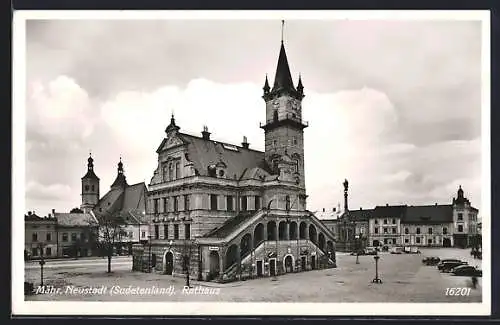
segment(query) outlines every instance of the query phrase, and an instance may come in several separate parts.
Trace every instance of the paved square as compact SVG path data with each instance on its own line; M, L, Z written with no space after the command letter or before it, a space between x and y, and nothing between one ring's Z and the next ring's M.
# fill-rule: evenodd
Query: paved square
M421 261L424 256L457 257L468 260L471 265L480 265L481 261L472 259L469 254L469 250L445 249L424 249L421 255L395 255L384 253L380 254L379 271L383 284L370 283L375 275L375 265L373 256L359 256L360 264L355 264L356 257L340 253L337 258L339 267L335 269L321 270L291 274L280 276L274 282L272 278L263 278L226 284L222 284L191 281L192 293L182 292L186 279L159 274L148 274L131 271L131 258L115 258L112 265L113 274L106 274L106 259L48 261L44 270L46 285L52 285L56 288L61 288L61 294L40 294L25 297L27 300L92 301L214 301L241 302L481 302L482 282L480 277L478 289L471 289L469 296L446 296L446 288L471 287L470 277L460 277L440 273L436 267L424 266ZM40 280L40 266L36 263L29 263L25 269L25 280L34 281L36 287ZM106 293L70 293L66 286L73 288L97 288L106 287ZM122 289L139 287L151 291L110 295L117 285Z

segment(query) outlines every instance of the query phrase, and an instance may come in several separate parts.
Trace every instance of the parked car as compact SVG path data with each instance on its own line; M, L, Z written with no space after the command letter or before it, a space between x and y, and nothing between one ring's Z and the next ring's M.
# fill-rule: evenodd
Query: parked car
M437 267L440 271L441 269L444 265L444 263L451 262L461 262L461 260L457 259L442 259L437 265Z
M428 266L433 266L437 265L440 261L440 258L438 257L425 257L422 261L422 263Z
M404 251L402 247L393 247L390 249L390 253L393 254L402 254L403 252Z
M419 249L417 248L419 247L411 246L408 246L404 247L404 252L408 254L419 254L421 253Z
M454 268L453 267L452 273L457 276L471 276L482 277L482 270L480 270L476 267L469 265L461 265Z
M444 263L444 264L440 270L442 272L449 273L453 271L451 270L458 266L465 265L469 264L466 262L460 261L458 262L448 262Z
M378 252L376 248L374 247L367 247L365 250L366 255L377 255Z
M354 256L359 255L359 256L366 255L366 251L363 249L359 249L361 250L351 252L350 255Z

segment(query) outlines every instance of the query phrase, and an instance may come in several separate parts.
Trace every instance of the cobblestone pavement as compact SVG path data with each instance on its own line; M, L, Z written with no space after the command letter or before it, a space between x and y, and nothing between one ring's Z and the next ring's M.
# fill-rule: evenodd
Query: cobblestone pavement
M471 259L469 250L443 249L423 249L421 255L395 255L384 253L380 254L379 271L383 284L375 284L371 282L375 275L375 265L373 256L359 256L360 264L355 264L355 257L340 253L337 258L339 268L282 275L276 279L264 278L224 284L191 281L192 291L183 291L186 279L159 274L131 272L131 259L114 260L111 274L105 273L106 267L105 261L92 260L62 263L58 266L45 268L45 284L60 288L61 294L39 294L32 296L27 296L25 300L100 301L202 301L251 302L481 302L481 278L477 289L471 289L468 296L446 296L446 289L470 287L472 279L440 273L436 267L425 266L420 262L424 256L455 257L470 260L470 264L478 265L480 261ZM40 269L29 265L25 268L25 280L35 282L35 288L40 282ZM106 292L90 294L75 291L70 293L73 288L105 288ZM125 289L131 287L158 292L122 292L116 295L118 288Z

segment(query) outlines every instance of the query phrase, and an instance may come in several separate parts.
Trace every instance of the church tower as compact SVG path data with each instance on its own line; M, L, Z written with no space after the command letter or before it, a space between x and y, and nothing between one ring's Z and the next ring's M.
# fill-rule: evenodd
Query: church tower
M267 76L265 80L263 98L266 104L266 123L260 127L265 130L265 157L267 162L271 168L273 174L280 175L285 171L290 171L295 182L300 186L305 188L304 168L304 129L308 125L302 121L302 100L304 97L302 81L300 75L298 80L297 87L294 86L290 71L284 44L282 38L280 51L273 86L271 90Z
M82 195L81 193L82 199L81 210L87 213L94 208L97 204L99 200L99 179L96 175L94 171L94 167L93 158L89 154L88 163L88 168L87 173L83 176L81 180L82 186Z
M124 172L123 165L123 164L120 157L117 170L117 175L114 181L111 186L111 189L124 189L128 186Z

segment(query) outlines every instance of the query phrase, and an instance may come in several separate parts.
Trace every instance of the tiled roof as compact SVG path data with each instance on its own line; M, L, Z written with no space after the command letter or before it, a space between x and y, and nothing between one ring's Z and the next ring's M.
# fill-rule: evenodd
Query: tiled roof
M265 161L263 152L245 148L212 140L205 139L184 133L179 133L179 135L187 144L188 153L187 156L188 160L192 162L199 175L208 175L208 165L214 165L222 161L226 166L226 177L239 179L249 170L258 167L264 171L270 171Z
M53 218L49 217L41 217L33 213L28 213L28 214L24 216L25 221L35 222L52 221L57 221Z
M94 213L99 217L107 214L121 216L127 224L138 224L140 221L145 222L143 214L145 210L145 203L146 187L144 182L131 185L129 185L123 189L115 187L108 191L98 203L94 209Z
M390 217L399 218L403 218L404 215L406 210L406 205L388 205L384 206L376 206L372 214L374 218Z
M351 220L358 221L368 221L374 214L374 209L364 209L360 210L355 210L349 211L349 218L351 218Z
M320 220L326 220L337 219L339 218L341 214L340 215L339 211L334 211L330 210L324 211L321 210L319 211L314 212L315 217L319 219Z
M433 224L448 223L453 222L453 209L452 205L428 205L424 206L408 206L406 209L406 213L403 219L403 223L414 224Z
M203 237L214 238L224 238L231 233L242 223L250 217L253 213L254 212L245 212L237 215L227 220L222 226L211 231L203 236Z
M54 215L57 220L58 225L68 227L84 227L89 226L96 225L96 220L91 214L87 213L61 213L55 212Z

